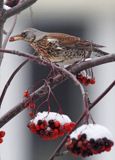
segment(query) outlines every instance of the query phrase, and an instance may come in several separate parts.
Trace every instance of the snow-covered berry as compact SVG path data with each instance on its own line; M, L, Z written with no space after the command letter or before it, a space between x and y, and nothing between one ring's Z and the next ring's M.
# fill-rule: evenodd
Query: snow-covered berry
M37 134L42 138L45 140L49 140L58 138L58 137L62 136L66 133L71 131L72 130L74 126L74 122L71 122L70 118L67 115L61 114L54 112L47 112L43 111L45 112L40 112L36 115L34 119L33 119L29 122L28 127L32 132Z
M113 137L111 133L106 127L96 124L89 124L85 125L82 125L82 126L78 128L70 134L70 136L67 141L66 146L69 151L75 155L85 157L90 156L96 154L98 154L105 151L110 151L112 146L113 146L114 142L113 141Z

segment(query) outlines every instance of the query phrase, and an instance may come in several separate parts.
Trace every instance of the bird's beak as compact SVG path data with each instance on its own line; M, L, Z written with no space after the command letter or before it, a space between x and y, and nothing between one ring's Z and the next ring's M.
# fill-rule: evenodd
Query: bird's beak
M19 35L17 35L10 37L9 41L11 42L19 40L23 40L23 38L20 33Z

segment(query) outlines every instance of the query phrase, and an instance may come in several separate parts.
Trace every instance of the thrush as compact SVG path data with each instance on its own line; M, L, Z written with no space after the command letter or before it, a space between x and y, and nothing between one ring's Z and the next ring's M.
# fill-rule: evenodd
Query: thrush
M51 62L56 63L60 65L70 65L76 62L76 61L78 62L85 58L89 58L94 52L97 53L97 56L101 56L106 55L108 54L100 49L100 48L105 47L87 40L83 40L79 37L67 34L61 33L53 33L45 32L32 28L28 28L21 33L17 35L11 37L10 40L11 41L23 40L29 43L32 48L34 48L37 54L38 55L43 59L47 60Z

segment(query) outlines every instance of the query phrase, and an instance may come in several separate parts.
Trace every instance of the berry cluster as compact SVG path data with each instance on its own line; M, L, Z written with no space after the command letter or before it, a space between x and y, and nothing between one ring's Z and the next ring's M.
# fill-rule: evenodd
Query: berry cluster
M81 73L76 76L76 77L80 82L81 83L86 86L88 86L90 84L95 84L95 79L89 76L85 75Z
M60 115L59 113L51 112L47 113L49 112L39 112L36 117L33 120L32 119L28 125L28 127L32 133L38 134L39 136L45 140L52 140L64 135L66 133L71 131L75 125L75 123L71 121L69 117L63 114Z
M30 96L30 92L27 90L25 90L23 94L24 97L27 98L31 98L29 100L25 105L25 107L29 109L30 110L29 115L31 118L34 118L35 114L34 113L35 107L36 109L36 104L35 103Z
M5 136L5 132L4 131L0 131L0 145L3 141L3 137Z
M105 151L110 151L113 144L111 133L105 127L98 125L88 124L90 125L84 125L80 127L72 133L68 139L68 140L66 144L67 149L73 154L77 156L80 156L85 157L90 156L96 154L98 154Z

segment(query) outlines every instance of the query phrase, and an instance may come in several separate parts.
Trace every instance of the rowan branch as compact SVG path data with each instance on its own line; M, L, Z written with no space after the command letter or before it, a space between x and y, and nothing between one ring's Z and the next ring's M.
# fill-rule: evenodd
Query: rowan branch
M3 0L0 0L0 49L2 47L2 43L3 33L3 25L4 23L2 19L3 13ZM0 54L0 66L2 61L3 55L4 54Z
M14 7L8 10L4 13L4 18L6 21L6 19L11 17L14 16L14 15L19 13L29 7L34 4L37 0L27 0L25 1L21 3L20 3Z
M81 71L85 69L86 69L100 65L107 63L114 62L115 62L115 54L110 54L108 55L96 58L81 62L82 63L77 63L72 65L72 67L68 67L71 69L69 71L74 74L76 74ZM0 48L0 54L2 53L6 54L4 53L7 53L15 55L21 56L33 61L37 61L37 63L41 64L39 65L47 66L51 66L51 63L49 62L45 62L41 60L38 56L31 55L27 53L23 52L21 52L14 50L7 50L9 49L5 50Z
M97 66L102 64L115 61L115 56L114 54L110 54L112 55L109 55L98 58L93 59L88 61L75 64L68 68L67 69L74 74L76 74L85 69L87 69L91 67ZM1 127L7 123L7 122L13 118L19 113L23 110L25 109L25 105L24 104L28 102L29 99L27 99L18 104L14 107L2 117L1 116L0 123L0 127ZM48 91L48 87L47 89L46 85L44 85L42 86L30 95L30 97L34 100L42 98L47 95ZM60 74L56 75L58 76L52 77L52 81L49 80L48 83L52 89L59 85L60 84L68 78L66 75L66 77ZM3 50L2 52L4 52ZM35 56L34 57L35 59ZM30 60L30 57L29 58Z

